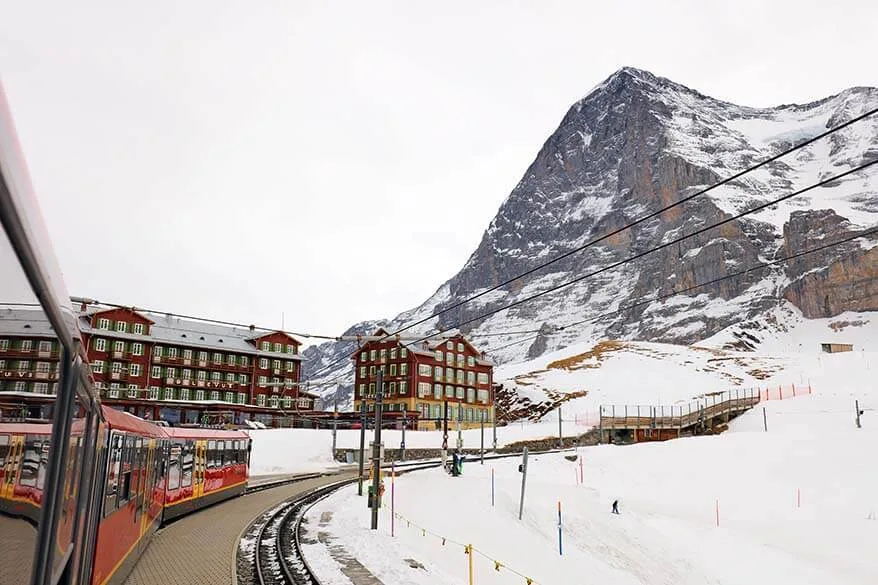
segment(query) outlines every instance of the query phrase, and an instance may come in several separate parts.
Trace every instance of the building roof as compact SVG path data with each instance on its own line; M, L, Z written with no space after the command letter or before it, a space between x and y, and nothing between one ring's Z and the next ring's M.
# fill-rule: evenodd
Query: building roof
M194 347L289 360L304 361L302 355L260 350L250 340L255 334L249 327L238 327L185 319L173 316L142 312L138 313L154 322L150 327L150 334L146 336L92 328L90 321L91 315L87 312L81 314L80 325L82 331L103 337L124 339L134 341L152 341L159 344ZM264 335L269 335L275 332L267 331Z
M41 309L2 307L0 311L0 336L30 337L51 338L56 337L54 330L45 313Z

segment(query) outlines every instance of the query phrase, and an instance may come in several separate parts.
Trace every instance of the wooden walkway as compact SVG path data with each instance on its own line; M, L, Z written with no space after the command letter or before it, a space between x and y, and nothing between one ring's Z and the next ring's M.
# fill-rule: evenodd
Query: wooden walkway
M679 436L710 432L720 425L750 409L760 402L760 394L758 390L739 390L708 396L703 400L683 405L662 406L624 405L601 406L600 427L602 439L612 441L613 437L621 437L626 431L636 440L662 440Z

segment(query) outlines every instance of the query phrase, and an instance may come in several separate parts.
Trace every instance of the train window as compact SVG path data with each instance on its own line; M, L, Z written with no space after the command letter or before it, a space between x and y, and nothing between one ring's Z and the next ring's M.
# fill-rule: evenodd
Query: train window
M36 488L43 491L46 472L46 468L48 464L49 450L49 441L44 441L36 444L39 450L39 466L37 474Z
M239 441L236 440L231 442L232 447L231 448L232 450L231 455L231 459L230 463L235 464L239 462L240 455L239 450Z
M182 487L188 487L192 485L194 458L194 444L190 441L182 445L182 462L181 466L182 474Z
M181 459L181 446L177 444L173 444L170 449L168 473L168 490L176 490L180 488L181 478L180 457Z
M110 438L110 444L108 456L107 477L107 483L105 496L104 515L108 515L116 509L118 494L118 488L121 471L122 452L123 444L123 438L120 434L113 432Z
M42 446L36 437L27 436L25 440L24 455L19 478L19 485L27 487L36 487L38 480L41 456L41 450Z
M5 461L8 455L9 451L9 443L10 439L8 435L0 435L0 471L2 471L5 466Z
M217 466L221 467L225 466L226 462L225 453L225 441L217 441Z
M217 467L216 460L217 453L216 450L216 440L209 440L207 446L207 468L213 468Z
M133 436L126 436L124 442L124 449L122 457L122 465L119 490L119 499L118 506L121 506L131 498L131 487L133 463L135 459L136 453L134 448L135 440Z

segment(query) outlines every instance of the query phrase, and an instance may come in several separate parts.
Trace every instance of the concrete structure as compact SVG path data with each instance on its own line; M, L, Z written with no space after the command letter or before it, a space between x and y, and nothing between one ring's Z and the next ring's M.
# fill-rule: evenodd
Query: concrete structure
M823 352L828 353L833 353L848 352L853 351L853 344L833 343L822 343L821 346Z
M464 428L480 425L483 416L486 422L492 422L494 414L494 400L492 386L493 366L482 353L460 334L431 345L425 342L415 346L407 345L392 337L382 341L369 341L362 346L354 357L355 377L355 409L358 413L364 400L368 411L374 411L377 371L383 371L385 390L382 408L388 412L413 412L419 415L418 429L436 428L436 423L445 418L445 403L449 404L448 421L456 429L458 420ZM387 334L382 328L373 334L380 337Z

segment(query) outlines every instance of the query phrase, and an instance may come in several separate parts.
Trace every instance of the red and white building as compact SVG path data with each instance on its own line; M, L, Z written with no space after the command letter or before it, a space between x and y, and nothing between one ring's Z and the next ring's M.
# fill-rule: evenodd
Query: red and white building
M96 386L100 389L103 403L148 419L162 419L174 424L197 424L256 420L272 426L289 423L290 416L313 410L316 396L299 388L302 358L299 352L300 342L283 331L258 330L253 327L236 327L143 312L134 309L81 306L79 313L79 323ZM44 316L38 311L15 308L0 311L0 400L10 401L16 396L53 395L58 373L58 346Z
M420 426L424 427L424 421L440 421L446 418L445 408L448 404L447 420L460 423L464 426L471 426L492 421L494 416L494 399L492 387L493 365L483 354L461 335L432 344L423 343L413 347L393 338L365 343L354 358L355 376L354 409L359 412L364 401L368 412L374 412L377 389L377 372L383 371L384 390L382 405L383 411L395 413L417 413ZM383 337L387 333L380 328L374 335Z

